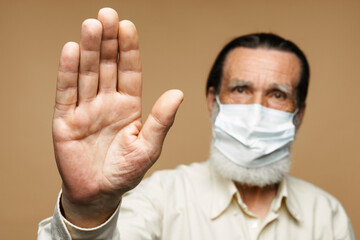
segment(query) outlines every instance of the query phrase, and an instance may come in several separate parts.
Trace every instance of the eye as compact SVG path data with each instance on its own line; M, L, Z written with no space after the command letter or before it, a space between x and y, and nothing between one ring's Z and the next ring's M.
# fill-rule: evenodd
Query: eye
M243 87L237 87L235 90L239 93L244 93L245 92L245 88Z
M286 94L282 92L276 91L278 92L276 92L272 95L277 99L286 99Z

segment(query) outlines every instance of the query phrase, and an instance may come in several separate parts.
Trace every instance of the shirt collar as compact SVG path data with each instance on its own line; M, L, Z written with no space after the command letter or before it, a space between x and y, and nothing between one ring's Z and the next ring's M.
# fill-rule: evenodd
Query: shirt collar
M211 198L211 202L209 211L209 215L212 220L216 218L222 214L229 206L234 196L237 192L237 189L235 185L232 180L228 179L222 177L213 166L209 160L211 179L212 191Z
M297 221L301 222L303 218L302 213L300 210L300 205L296 196L294 192L294 186L291 185L291 181L289 181L289 176L286 174L279 187L279 198L276 199L273 210L277 212L280 208L282 199L284 199L287 209L292 217L296 219Z
M209 162L211 177L212 191L210 208L209 211L209 216L212 220L220 216L230 205L232 200L238 191L233 181L229 179L222 177L212 165L210 161ZM284 178L280 183L278 193L273 202L271 206L271 210L275 213L279 211L282 206L283 199L287 209L292 217L298 221L302 221L302 217L298 202L289 183L287 174ZM241 203L243 201L240 199Z

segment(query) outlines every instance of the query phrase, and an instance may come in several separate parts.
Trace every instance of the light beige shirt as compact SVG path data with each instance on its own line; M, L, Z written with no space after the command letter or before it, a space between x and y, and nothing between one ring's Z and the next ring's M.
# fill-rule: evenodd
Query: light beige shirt
M345 239L355 239L351 224L341 204L331 195L309 183L288 175L280 184L278 194L272 203L267 217L262 221L249 211L247 207L243 202L233 182L220 176L212 166L210 162L204 162L179 167L174 170L159 171L143 181L140 185L123 197L121 205L107 222L98 227L91 229L83 229L75 226L62 217L57 203L53 217L44 220L39 224L38 239L118 239L135 240L152 239L175 240L198 240L202 239L211 240L241 240L267 240L274 239L278 240Z

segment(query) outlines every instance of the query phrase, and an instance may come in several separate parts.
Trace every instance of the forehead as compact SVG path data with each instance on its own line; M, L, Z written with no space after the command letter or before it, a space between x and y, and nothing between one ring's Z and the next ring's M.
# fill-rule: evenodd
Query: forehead
M250 48L238 47L231 51L227 56L225 60L223 75L223 84L229 83L229 81L239 80L256 83L267 84L284 84L289 85L295 88L297 86L300 76L301 69L300 62L297 56L293 53L278 50L262 48L258 48L254 49Z

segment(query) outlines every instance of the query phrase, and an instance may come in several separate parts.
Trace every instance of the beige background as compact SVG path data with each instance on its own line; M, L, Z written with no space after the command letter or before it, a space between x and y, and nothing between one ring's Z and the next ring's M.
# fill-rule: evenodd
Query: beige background
M321 187L337 197L342 202L352 221L356 235L360 236L359 184L360 180L359 126L360 80L360 1L296 1L286 0L260 1L218 1L200 0L184 1L164 0L84 1L80 0L44 1L0 1L1 30L0 59L1 76L0 83L1 134L0 145L0 227L2 239L35 239L38 221L51 215L61 184L53 156L51 133L51 123L58 58L63 44L67 41L78 41L81 22L88 17L96 17L98 9L104 6L111 6L119 12L121 18L131 19L139 30L144 74L144 113L148 113L152 104L161 93L170 88L179 88L185 92L185 100L177 116L176 122L167 139L161 158L151 170L175 167L179 164L207 159L210 139L210 125L206 108L204 91L205 81L212 62L222 46L235 36L256 31L271 31L297 42L309 57L312 73L306 115L294 148L292 173Z

